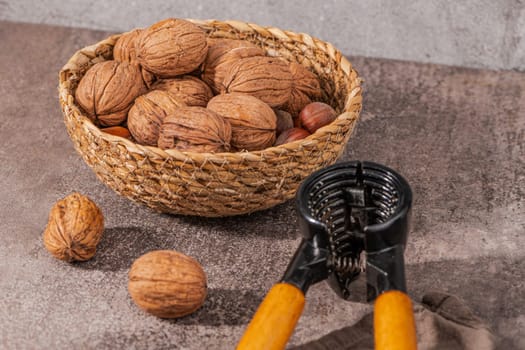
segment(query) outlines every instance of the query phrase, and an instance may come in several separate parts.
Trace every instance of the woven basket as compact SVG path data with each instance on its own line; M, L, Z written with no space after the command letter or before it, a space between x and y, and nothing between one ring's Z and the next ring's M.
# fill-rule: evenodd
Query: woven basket
M120 35L115 35L75 53L59 73L59 98L63 113L66 127L76 149L102 182L120 194L134 201L145 204L157 211L168 213L212 217L239 215L269 208L292 198L303 179L316 170L334 163L342 153L357 121L362 105L360 79L350 63L330 44L302 34L235 21L207 21L189 20L199 26L211 37L217 37L247 40L265 49L268 55L282 57L287 60L299 62L314 72L319 78L323 92L323 101L334 107L339 115L333 123L320 129L305 139L255 152L221 153L205 153L183 152L139 145L120 137L101 132L83 113L75 101L74 92L84 73L95 63L111 59L113 46Z

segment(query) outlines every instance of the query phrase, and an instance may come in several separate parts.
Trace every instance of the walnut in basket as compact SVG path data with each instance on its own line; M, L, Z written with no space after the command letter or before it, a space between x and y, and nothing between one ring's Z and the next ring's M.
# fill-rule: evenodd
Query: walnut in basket
M206 108L193 106L191 107L182 107L178 108L172 113L165 118L159 132L158 147L165 149L177 149L181 151L202 152L229 152L232 132L230 123L215 112Z
M162 79L153 84L152 89L164 91L168 93L174 98L183 102L188 106L197 106L206 107L207 103L214 96L210 88L206 83L199 79L189 75L187 75L180 78L168 79Z
M145 29L140 35L137 40L136 47L136 53L139 63L147 70L162 78L167 78L190 73L200 66L207 54L207 44L205 32L196 25L188 21L181 19L166 19L155 24Z
M137 60L136 51L136 41L140 34L144 30L140 29L136 29L129 32L122 34L117 41L114 46L113 51L113 56L115 61L122 62L133 62ZM143 79L145 83L149 88L156 78L154 74L141 67L141 71Z
M224 81L227 92L238 92L248 94L258 98L270 106L275 108L282 106L287 103L291 95L292 77L288 63L282 59L275 57L262 57L256 56L241 59L234 63L230 68Z
M144 30L140 29L135 29L131 31L122 34L116 42L113 49L113 54L114 60L121 62L127 61L128 63L137 59L135 46L136 44L136 40L141 32Z
M289 66L293 78L290 98L286 104L285 108L293 117L297 117L303 108L310 103L321 98L321 90L319 81L315 74L299 63L293 62Z
M153 90L148 93L138 97L128 113L128 118L127 122L128 128L134 139L140 144L152 146L157 146L157 139L158 141L160 127L167 115L173 113L176 109L186 105L180 100L175 98L166 92L159 90Z
M136 97L140 95L146 91L146 87L143 81L139 65L127 62L105 61L96 64L91 67L81 79L75 93L75 98L90 119L97 124L104 126L114 126L123 122L126 118L128 112Z
M224 82L226 76L233 63L236 63L239 59L256 56L265 56L265 51L248 41L219 38L208 38L208 52L205 60L202 66L202 73L201 77L211 88L217 94L226 92L226 88Z
M250 95L238 93L232 93L214 96L208 104L208 109L214 111L229 121L232 127L232 139L231 143L234 148L241 150L255 151L264 149L273 145L276 135L276 129L277 119L273 110L264 102Z

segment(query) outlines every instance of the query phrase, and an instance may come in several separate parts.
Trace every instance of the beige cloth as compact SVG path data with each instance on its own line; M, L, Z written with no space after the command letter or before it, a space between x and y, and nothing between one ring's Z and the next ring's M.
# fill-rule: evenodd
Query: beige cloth
M454 296L437 292L425 294L421 304L414 304L414 313L416 324L419 350L488 350L495 349L495 337L490 330L461 300ZM337 330L315 341L293 348L297 350L373 350L373 313L364 316L356 325Z

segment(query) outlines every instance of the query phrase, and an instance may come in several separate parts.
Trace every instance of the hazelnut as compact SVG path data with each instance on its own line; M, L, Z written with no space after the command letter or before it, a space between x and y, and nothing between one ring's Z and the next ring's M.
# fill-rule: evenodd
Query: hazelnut
M245 150L252 151L261 150L272 145L275 139L277 121L274 111L264 102L250 95L238 93L231 93L216 96L210 100L207 108L217 113L230 122L232 130L232 134L231 145L238 150Z
M278 146L284 144L294 141L306 138L307 136L311 135L307 130L300 128L291 128L282 132L277 138L275 142L274 146Z
M55 258L69 262L76 261L84 261L89 259L96 253L96 247L102 236L104 228L104 219L101 210L89 198L78 193L73 193L55 203L50 212L48 222L43 235L44 246Z
M178 318L192 313L202 306L207 294L207 286L206 275L200 264L194 259L181 253L170 250L160 250L146 253L134 261L129 272L128 290L133 301L142 309L149 313L162 318Z
M104 61L96 64L91 67L82 78L76 90L75 95L76 100L91 120L103 126L114 126L122 123L126 118L128 112L136 97L140 95L146 91L146 87L143 81L139 66L133 63L112 61Z
M327 104L320 102L312 102L304 107L301 111L298 118L299 125L311 133L313 133L320 128L329 124L337 118L337 114L333 108Z
M200 66L207 54L207 45L205 32L196 25L188 21L181 19L174 19L170 18L159 22L143 30L137 39L136 48L136 54L138 62L147 70L162 78L167 78L190 73Z

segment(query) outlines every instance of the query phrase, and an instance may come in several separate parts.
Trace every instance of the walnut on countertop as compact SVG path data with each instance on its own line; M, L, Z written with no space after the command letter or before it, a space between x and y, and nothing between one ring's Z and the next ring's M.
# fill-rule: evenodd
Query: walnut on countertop
M181 253L171 250L159 250L146 253L134 261L128 274L128 290L133 301L142 309L149 313L162 318L178 318L192 313L203 305L207 294L207 278L202 266L193 258Z
M104 219L101 211L96 204L87 197L77 193L73 193L58 201L52 208L50 212L48 222L43 235L43 239L45 247L54 257L68 262L77 261L84 261L89 259L95 254L97 245L102 237L104 229Z

